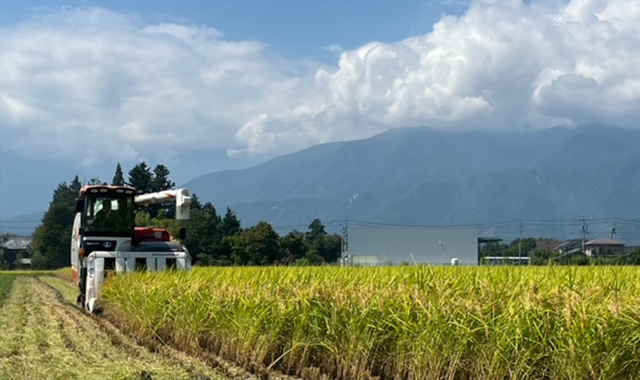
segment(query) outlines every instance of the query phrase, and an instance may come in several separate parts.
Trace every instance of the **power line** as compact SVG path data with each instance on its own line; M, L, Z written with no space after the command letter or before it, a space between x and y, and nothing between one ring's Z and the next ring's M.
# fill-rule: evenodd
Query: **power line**
M40 223L41 221L42 220L38 220L14 221L7 220L5 221L0 221L0 224L11 224L28 223Z

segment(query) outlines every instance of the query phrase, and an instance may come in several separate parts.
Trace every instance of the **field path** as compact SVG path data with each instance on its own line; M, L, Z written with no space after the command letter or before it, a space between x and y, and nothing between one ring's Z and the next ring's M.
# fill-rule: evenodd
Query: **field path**
M64 300L60 293L33 277L24 276L16 279L9 295L0 308L0 379L6 380L19 379L123 379L146 380L173 379L201 380L226 378L198 360L180 354L154 353L136 343L108 323L86 314Z

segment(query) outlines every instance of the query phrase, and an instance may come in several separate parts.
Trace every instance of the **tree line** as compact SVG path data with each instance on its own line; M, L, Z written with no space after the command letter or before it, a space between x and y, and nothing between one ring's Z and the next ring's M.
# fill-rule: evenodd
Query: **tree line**
M327 233L320 219L312 220L306 232L294 230L281 237L268 222L260 222L254 226L243 228L236 214L228 207L222 216L210 202L202 204L197 195L193 193L190 220L180 221L174 219L175 209L172 204L155 205L136 210L136 226L150 226L167 229L175 238L180 227L187 227L187 236L183 243L191 254L195 265L237 266L256 265L317 265L336 262L340 255L342 242L340 235ZM69 184L63 182L54 190L52 199L41 223L32 236L31 251L33 267L39 269L52 269L70 266L70 239L75 213L75 201L83 185L76 175ZM117 164L111 185L135 187L139 193L157 192L174 188L175 184L170 178L170 170L160 163L152 169L144 161L130 169L127 182L121 165ZM91 178L87 185L109 185L98 178Z

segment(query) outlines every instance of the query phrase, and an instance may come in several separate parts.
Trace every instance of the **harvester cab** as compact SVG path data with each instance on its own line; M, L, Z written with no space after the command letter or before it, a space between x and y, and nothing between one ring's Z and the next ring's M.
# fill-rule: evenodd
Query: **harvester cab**
M136 195L136 188L122 186L83 186L76 201L76 214L73 226L71 242L71 262L74 284L79 287L78 305L92 312L98 311L99 290L106 276L110 273L125 273L140 270L158 271L173 268L177 270L191 270L191 256L182 244L172 241L169 232L163 229L135 227L135 211L137 206L146 206L171 202L176 204L176 219L185 220L189 219L190 202L191 198L187 189L168 190L155 193ZM180 228L180 239L184 239L186 234L185 229Z

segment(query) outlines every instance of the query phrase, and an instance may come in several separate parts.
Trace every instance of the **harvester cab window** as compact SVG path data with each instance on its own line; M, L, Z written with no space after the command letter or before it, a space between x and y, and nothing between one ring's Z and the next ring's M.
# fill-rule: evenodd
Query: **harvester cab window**
M86 212L86 231L90 233L97 233L104 234L109 233L117 235L124 235L131 234L133 230L133 220L134 204L133 197L113 197L106 195L91 197L88 201Z

